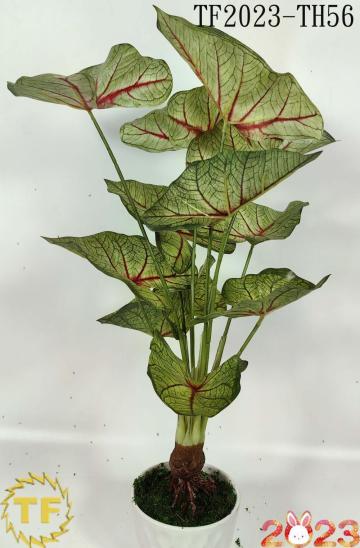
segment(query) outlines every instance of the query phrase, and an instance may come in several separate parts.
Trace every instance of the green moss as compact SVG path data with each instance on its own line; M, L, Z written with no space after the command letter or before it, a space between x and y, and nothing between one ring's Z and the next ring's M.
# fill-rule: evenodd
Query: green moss
M193 527L207 525L218 521L229 515L235 506L237 497L234 488L229 482L225 480L217 473L210 474L216 483L216 490L211 495L199 492L196 499L197 509L196 514L193 516L190 508L183 513L179 507L172 508L172 495L170 489L170 473L168 469L165 465L160 465L141 476L136 479L134 483L134 502L138 505L141 510L152 518L166 524L183 527ZM202 473L205 478L209 477L209 474Z

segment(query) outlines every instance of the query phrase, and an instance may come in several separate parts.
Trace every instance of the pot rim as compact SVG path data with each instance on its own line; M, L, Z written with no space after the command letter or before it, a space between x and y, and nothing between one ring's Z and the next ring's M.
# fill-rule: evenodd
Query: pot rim
M133 506L136 512L138 512L145 520L162 528L170 530L197 530L195 531L207 530L214 528L226 523L228 521L238 512L240 504L240 498L238 490L233 480L222 470L212 465L208 464L204 466L204 470L210 472L219 472L221 476L222 476L231 483L236 493L237 499L234 507L230 514L229 514L220 520L206 525L192 527L188 526L184 527L167 524L157 520L151 517L143 511L141 509L133 499ZM163 464L168 467L168 463L161 463L150 467L143 472L144 474Z

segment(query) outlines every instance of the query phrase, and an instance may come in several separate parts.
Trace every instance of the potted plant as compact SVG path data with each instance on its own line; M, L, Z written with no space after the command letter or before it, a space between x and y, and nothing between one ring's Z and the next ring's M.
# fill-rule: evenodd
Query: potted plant
M186 167L168 187L126 179L94 113L97 108L156 106L168 99L172 89L172 76L165 61L142 56L132 45L122 44L113 47L106 61L69 76L50 74L23 78L7 85L12 94L69 106L86 112L90 117L115 167L117 180L106 180L107 191L117 195L138 224L140 235L127 235L108 232L78 237L45 238L48 242L65 248L86 259L102 272L125 283L133 294L131 302L98 321L137 330L152 336L148 373L156 393L177 416L176 444L167 465L154 466L134 482L140 540L144 546L214 548L227 546L233 537L239 497L230 480L221 472L205 467L204 441L208 421L232 403L239 394L241 376L248 364L243 359L244 351L266 317L272 312L320 288L328 277L315 284L300 278L287 268L269 268L257 274L247 273L254 248L267 240L285 239L293 232L307 203L293 200L283 212L253 202L296 171L316 159L321 152L312 152L334 141L325 130L321 114L292 75L275 73L259 55L235 39L214 28L200 28L181 18L169 15L158 9L158 28L195 72L202 86L173 94L166 106L122 126L121 135L123 143L153 152L187 149ZM224 360L224 352L231 323L240 317L256 317L253 328L235 355ZM237 278L228 279L220 288L219 277L224 257L234 251L237 243L248 247L243 267ZM226 318L225 328L220 340L213 340L213 322ZM206 249L205 260L199 265L199 246Z

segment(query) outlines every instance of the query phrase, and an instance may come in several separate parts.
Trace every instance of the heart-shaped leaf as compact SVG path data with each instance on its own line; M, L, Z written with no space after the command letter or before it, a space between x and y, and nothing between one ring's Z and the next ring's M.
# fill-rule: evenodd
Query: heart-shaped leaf
M224 119L233 124L245 135L252 140L262 141L266 138L290 139L299 138L321 139L323 132L323 122L319 111L306 95L294 77L290 73L281 74L274 72L260 56L236 39L214 28L196 26L182 18L169 15L158 8L158 28L190 66L202 82L213 101L218 107Z
M266 206L255 204L251 202L242 207L236 215L229 237L229 242L233 244L240 243L247 241L252 245L256 245L265 241L272 240L287 239L300 222L302 210L308 203L298 201L294 201L289 204L285 211L278 211ZM216 242L220 246L224 232L226 232L230 221L228 219L218 223L213 226L213 243ZM202 242L206 242L209 237L209 230L204 227L198 228L198 237Z
M152 258L148 253L144 238L140 236L129 236L112 232L103 232L91 236L77 237L44 238L49 242L62 247L86 259L102 272L112 277L119 279L127 284L132 291L135 285L144 288L161 287L161 282ZM157 248L153 246L153 253L161 266L163 275L168 285L173 288L183 288L190 284L190 273L179 275L172 270L169 264L163 261L160 253Z
M165 109L154 111L132 122L124 124L121 129L121 138L124 143L152 152L160 152L179 149L188 147L187 162L190 163L211 158L219 152L221 146L223 129L223 121L217 107L208 95L205 88L201 87L186 91L179 92L172 97ZM246 133L242 133L235 125L229 124L225 131L224 150L253 151L277 148L304 153L320 148L335 141L325 130L320 138L304 136L279 139L280 138L263 134L261 139L253 139Z
M143 221L145 212L157 202L167 190L166 186L148 184L133 180L121 181L116 181L105 180L109 192L118 195L130 214L135 217L133 205L129 200L125 190L126 185L136 207L137 213ZM205 229L201 234L198 234L197 243L204 247L208 248L208 233ZM193 241L193 231L180 230L176 233L187 240ZM225 253L232 253L235 249L236 245L232 242L227 242ZM219 251L222 243L214 238L212 245L212 250ZM186 244L183 242L182 247L184 248Z
M235 356L226 361L221 367L209 374L201 383L196 382L187 375L186 368L183 363L172 351L167 343L162 338L155 336L151 344L151 351L148 369L148 374L155 390L163 402L177 414L192 416L202 415L208 417L213 417L231 404L240 392L240 384L241 374L245 369L248 363Z
M234 278L226 281L223 288L222 293L227 304L231 305L234 307L223 315L230 317L251 316L255 315L262 316L289 304L319 288L326 282L329 276L325 277L316 285L299 277L289 269L274 269L270 268L262 271L258 274L249 274L242 278Z
M308 155L276 150L256 152L230 152L222 153L208 160L189 165L179 178L170 185L168 189L161 197L144 215L144 220L149 227L155 230L170 230L191 229L198 226L207 226L225 219L235 213L247 203L259 197L299 168L315 159L318 153Z
M27 97L48 102L66 105L75 108L89 111L96 108L102 109L116 106L127 107L134 107L158 105L165 101L171 92L172 86L172 77L168 65L162 60L142 56L134 47L128 44L120 44L112 47L106 61L102 64L87 68L70 76L65 76L54 74L44 74L32 77L23 76L14 83L8 83L8 88L14 95Z

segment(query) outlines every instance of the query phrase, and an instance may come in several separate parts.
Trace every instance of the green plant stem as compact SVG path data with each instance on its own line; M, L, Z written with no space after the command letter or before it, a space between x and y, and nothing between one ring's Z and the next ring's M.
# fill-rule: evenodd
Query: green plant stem
M255 245L253 243L250 247L246 260L242 273L241 277L244 277L247 273L249 265L251 260Z
M199 358L199 365L197 369L197 380L200 381L206 376L207 372L207 367L209 348L209 334L208 330L209 326L209 322L205 321L203 328L201 339L200 351ZM208 240L207 253L205 265L206 270L205 289L205 315L208 315L210 308L210 278L211 258L212 246L213 230L211 226L209 229L209 236Z
M212 286L212 293L216 294L217 285L218 281L219 274L222 261L225 251L228 239L230 235L233 225L235 218L235 214L233 214L230 221L228 228L224 234L221 244L221 248L220 248L214 276L214 282ZM227 120L224 120L223 125L221 144L220 149L220 153L222 153L224 149L225 140L227 127Z
M235 218L235 213L231 219L228 228L224 234L218 256L215 269L214 277L211 285L210 292L209 306L207 311L207 315L211 315L213 313L216 301L216 293L217 289L220 270L225 251L229 236L231 232ZM203 371L206 373L208 369L210 353L210 348L212 333L213 320L211 318L204 326L204 331L206 326L205 355L206 355L205 362L203 366Z
M193 234L192 262L191 269L191 318L194 319L195 315L195 287L196 265L196 256L197 234L197 230L195 227ZM192 377L195 373L196 364L195 359L195 327L191 325L190 332L190 351L191 367L191 371Z
M224 233L219 252L215 270L213 282L207 287L206 294L206 315L211 314L215 305L216 299L216 293L220 269L227 243L235 218L235 214L233 214L230 221L227 231ZM201 342L200 359L200 365L198 373L198 378L202 379L207 374L208 370L212 332L212 327L213 321L209 319L204 325ZM220 149L220 153L223 152L225 143L227 126L229 124L224 119ZM208 249L208 256L211 252L212 242L209 241ZM210 226L209 233L209 240L212 235L212 229Z
M135 217L145 242L147 250L152 259L163 288L168 307L172 310L172 304L170 292L160 266L157 261L154 253L144 225L137 210L136 205L130 192L126 184L124 186L125 192L134 212ZM118 175L121 181L126 181L115 156L99 124L92 111L88 111L90 117L106 149ZM174 310L174 314L178 331L179 341L183 360L189 371L189 361L187 343L187 339L182 329L176 310Z
M210 287L210 280L211 260L212 247L213 233L213 229L211 226L209 229L209 236L207 249L206 264L206 268L205 291L205 311L207 315L209 313L210 301L210 293L209 295Z
M228 335L232 320L232 318L228 318L225 328L224 332L220 340L212 370L216 369L220 366ZM249 250L242 273L242 278L246 275L252 256L254 248L254 244L252 244Z
M205 434L208 421L208 417L198 416L188 416L178 415L178 419L176 435L176 442L181 445L190 446L197 445L205 442Z
M237 356L240 357L258 330L262 323L265 317L266 316L262 315L258 319L255 325L244 342L240 349L237 353Z
M212 299L212 287L210 275L210 268L212 241L213 230L211 226L210 231L211 235L210 240L210 244L208 252L207 262L208 268L207 274L206 295L206 315L211 314L213 306ZM210 352L211 343L212 325L212 319L206 323L204 343L204 358L203 369L202 373L205 375L208 371L208 367ZM216 294L215 297L216 300Z
M125 179L122 172L120 167L112 150L101 128L92 112L93 111L88 111L91 118L101 138L110 157L118 175L123 182ZM146 312L143 302L136 296L137 303L138 302L146 322L151 333L154 334L153 328L152 328L150 320ZM130 198L131 200L131 195Z
M227 338L231 324L232 319L228 318L223 334L219 342L218 348L216 354L212 370L215 370L220 366L227 339Z
M126 181L115 156L99 124L92 111L88 111L88 112L91 119L94 125L97 130L100 137L111 159L117 173L122 181ZM130 197L130 202L132 206L133 204L132 197ZM137 211L135 207L135 214L137 217ZM127 190L124 191L128 194Z

